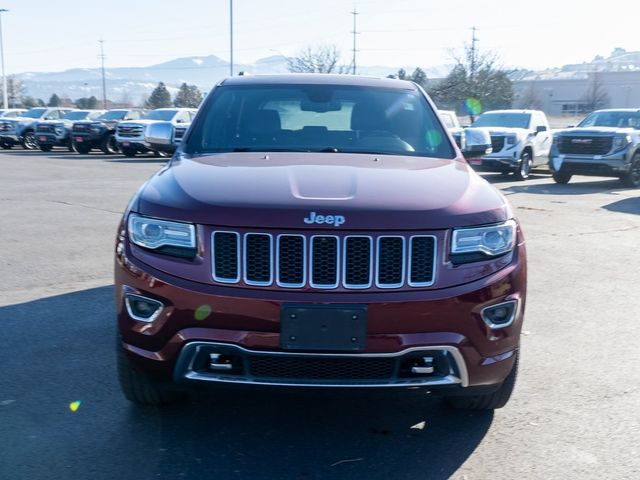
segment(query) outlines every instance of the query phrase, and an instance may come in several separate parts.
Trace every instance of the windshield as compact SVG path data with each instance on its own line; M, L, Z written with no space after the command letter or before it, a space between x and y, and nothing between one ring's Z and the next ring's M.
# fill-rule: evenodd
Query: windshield
M578 124L578 127L602 127L629 128L640 129L640 112L634 111L601 111L599 112L593 112Z
M481 115L473 122L472 127L493 127L516 128L520 128L525 129L529 128L531 114L525 113L507 113L489 112Z
M129 110L115 110L111 111L107 111L95 119L98 120L103 120L107 121L122 120L125 116L128 111Z
M177 114L176 110L154 110L145 115L142 119L153 120L170 121Z
M33 108L22 114L22 117L29 118L39 118L45 113L47 109L45 108Z
M87 118L87 116L92 112L88 111L71 111L73 112L69 112L62 117L63 120L82 120Z
M326 85L255 85L235 86L219 86L205 106L205 110L189 136L184 150L189 153L200 153L246 151L312 151L412 155L446 158L454 158L455 152L435 114L422 95L415 91L381 88Z

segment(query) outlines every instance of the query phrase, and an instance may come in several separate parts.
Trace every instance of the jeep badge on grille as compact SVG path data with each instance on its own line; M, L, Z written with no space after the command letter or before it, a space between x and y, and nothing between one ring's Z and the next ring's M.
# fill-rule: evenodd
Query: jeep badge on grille
M345 216L339 215L317 215L316 212L310 212L309 216L304 218L304 222L307 224L329 224L334 226L339 227L346 222Z

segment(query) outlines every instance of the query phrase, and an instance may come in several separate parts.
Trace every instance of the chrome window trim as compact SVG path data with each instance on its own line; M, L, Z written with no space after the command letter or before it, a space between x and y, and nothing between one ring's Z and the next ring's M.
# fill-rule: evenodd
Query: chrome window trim
M340 254L341 246L340 238L336 235L313 235L310 237L309 250L309 283L310 287L320 289L334 289L339 287L341 279L341 269L340 262L341 258ZM333 284L315 284L313 281L313 243L316 238L334 238L336 241L336 282Z
M398 352L380 353L353 353L349 354L317 353L305 353L274 351L258 351L250 350L238 345L214 342L194 341L186 344L182 349L176 363L175 374L176 381L181 379L233 384L270 385L288 387L328 387L351 388L378 388L452 385L469 386L469 379L468 372L464 358L458 348L450 345L441 345L410 347ZM199 350L206 347L217 347L239 351L244 354L250 355L331 358L393 358L420 351L441 351L450 355L458 372L451 372L446 376L435 379L421 378L391 383L370 383L346 384L287 382L277 382L259 381L240 376L235 377L222 375L217 376L213 373L204 375L193 370L193 363Z
M368 235L348 235L343 237L342 270L342 286L346 289L368 289L373 285L374 267L374 250L373 237ZM346 280L347 272L347 240L350 238L367 238L369 241L370 250L369 269L369 284L348 284Z
M382 235L377 237L376 242L376 252L375 261L376 265L375 280L375 287L382 289L391 289L400 288L405 285L407 256L406 253L406 238L401 235ZM380 241L385 238L400 238L402 241L402 272L400 283L390 284L379 283L380 263Z
M411 287L426 287L434 285L435 283L437 267L437 258L438 250L437 246L438 244L436 235L413 235L409 237L408 266L407 284ZM434 242L433 252L433 261L432 278L431 282L411 282L412 264L412 244L414 238L432 238Z
M255 286L269 286L273 284L274 275L273 262L273 235L268 233L247 232L243 236L243 247L242 258L243 262L241 267L242 271L243 282L248 285ZM250 235L261 236L267 236L269 239L269 282L250 280L247 277L247 271L248 269L246 264L247 260L247 240Z
M237 232L225 230L217 230L212 232L211 239L211 254L212 276L215 281L220 283L229 284L234 284L239 282L241 277L241 271L242 265L240 256L241 243L240 234ZM235 235L237 239L237 243L236 254L238 269L237 275L234 279L224 278L219 277L216 275L215 264L216 257L215 256L215 235L219 233L229 233Z
M276 238L276 256L275 260L276 282L277 286L285 288L301 288L305 286L307 281L307 236L300 234L279 234ZM280 241L281 237L297 237L302 238L303 245L302 258L302 262L303 276L301 284L292 284L280 281L279 261L280 259Z

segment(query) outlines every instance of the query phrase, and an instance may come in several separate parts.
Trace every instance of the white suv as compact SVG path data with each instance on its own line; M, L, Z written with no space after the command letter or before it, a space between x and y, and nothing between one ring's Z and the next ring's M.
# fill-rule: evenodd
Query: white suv
M552 137L546 116L542 111L532 110L496 110L483 113L473 122L472 127L478 129L482 128L488 131L491 137L492 153L470 160L473 168L480 171L499 172L505 174L514 173L517 179L523 180L528 178L533 167L547 164L552 141Z

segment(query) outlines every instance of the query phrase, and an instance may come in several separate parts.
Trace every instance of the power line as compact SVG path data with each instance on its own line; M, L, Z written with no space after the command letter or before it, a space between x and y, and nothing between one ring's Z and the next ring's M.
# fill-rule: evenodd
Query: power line
M106 86L106 82L105 67L104 63L105 59L104 48L104 41L102 38L99 40L100 46L100 51L101 67L102 79L103 101L103 109L107 109Z

